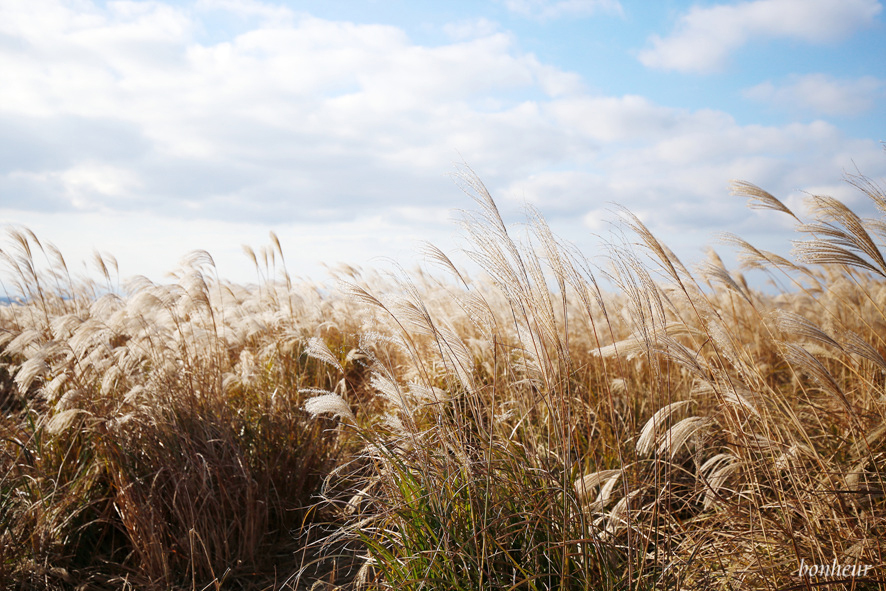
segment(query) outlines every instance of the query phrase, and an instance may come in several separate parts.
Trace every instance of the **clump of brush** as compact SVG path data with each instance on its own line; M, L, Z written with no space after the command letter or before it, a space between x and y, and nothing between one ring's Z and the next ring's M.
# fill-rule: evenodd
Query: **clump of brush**
M0 578L26 588L80 585L153 589L219 587L228 580L265 585L294 571L317 513L312 507L323 476L333 468L342 446L328 424L308 420L301 389L334 387L326 370L304 353L311 338L322 336L341 348L347 347L353 320L309 285L293 285L285 271L273 273L273 260L283 258L278 242L262 252L261 283L248 288L218 280L211 256L201 251L190 256L168 284L159 284L137 277L118 287L110 258L95 258L104 282L73 278L59 252L30 233L13 229L1 255L13 280L7 288L16 301L0 309L0 339L3 343L5 415L0 423L0 492ZM361 377L351 373L352 385Z
M363 455L331 477L327 495L346 523L339 535L361 542L366 554L357 581L373 588L469 589L754 588L806 584L798 575L800 563L883 564L884 515L884 314L883 221L859 218L840 202L820 196L810 197L812 221L804 222L773 196L746 182L734 186L752 205L791 215L807 238L796 242L797 263L757 249L734 235L724 239L740 248L745 267L765 270L795 288L775 294L753 290L740 272L729 271L715 252L692 272L636 217L624 211L624 222L639 241L612 246L608 269L600 270L554 236L538 213L529 211L530 241L514 241L486 188L470 173L462 178L479 207L463 219L470 255L487 277L473 282L436 248L427 249L432 262L448 270L455 281L418 288L408 276L386 293L351 283L344 287L354 300L380 312L382 331L399 350L394 364L365 350L373 385L386 410L352 425L365 442ZM884 193L872 182L853 180L883 212ZM605 293L596 276L617 287L617 294Z

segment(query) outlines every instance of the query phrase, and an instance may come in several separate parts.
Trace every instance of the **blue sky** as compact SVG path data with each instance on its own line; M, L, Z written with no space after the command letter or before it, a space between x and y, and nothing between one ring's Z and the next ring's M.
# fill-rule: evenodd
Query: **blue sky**
M411 266L418 240L431 240L450 252L459 245L453 212L472 205L449 176L461 162L470 166L489 187L509 221L520 222L525 203L538 207L558 234L594 255L608 230L614 202L630 208L686 261L698 260L718 232L730 231L769 249L787 251L792 226L778 216L749 210L728 192L731 178L755 182L801 211L804 192L829 193L870 215L873 211L841 180L847 171L886 178L886 15L878 0L621 1L617 0L362 1L286 2L235 0L145 2L5 0L0 13L0 220L28 226L75 261L89 260L94 249L114 254L123 276L143 274L159 280L191 249L207 249L224 276L243 282L255 277L240 245L263 246L271 229L280 236L291 272L322 279L324 261L384 267L383 256Z

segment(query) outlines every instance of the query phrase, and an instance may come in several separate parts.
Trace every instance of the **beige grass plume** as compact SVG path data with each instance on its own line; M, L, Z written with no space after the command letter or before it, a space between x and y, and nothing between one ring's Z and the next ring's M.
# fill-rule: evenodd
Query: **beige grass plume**
M321 414L331 413L335 417L341 418L352 424L356 424L356 418L347 402L341 395L330 392L321 390L310 389L312 390L300 390L301 394L310 393L319 393L320 395L312 397L305 402L305 410L314 418Z

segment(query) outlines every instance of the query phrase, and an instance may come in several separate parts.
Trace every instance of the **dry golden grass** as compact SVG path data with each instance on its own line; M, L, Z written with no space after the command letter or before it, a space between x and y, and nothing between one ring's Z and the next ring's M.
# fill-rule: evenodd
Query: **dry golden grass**
M429 261L452 277L446 281L422 272L385 277L344 269L337 294L290 280L278 240L259 252L247 249L263 282L245 287L219 280L208 253L194 253L168 285L136 278L119 287L113 259L97 257L98 281L72 278L60 253L25 230L11 230L3 252L9 292L22 294L20 301L0 308L0 342L3 348L0 438L0 577L9 588L254 589L352 588L389 589L789 589L886 587L886 487L886 304L885 221L861 218L832 197L810 197L811 220L803 221L769 193L746 182L734 188L754 206L797 220L796 263L758 249L735 235L724 235L748 269L764 269L782 289L777 295L752 289L739 271L728 271L715 253L691 271L632 214L623 212L633 242L613 244L603 270L554 236L538 212L529 211L530 239L514 240L482 182L466 173L462 184L478 203L461 224L484 278L474 280L434 246L426 249ZM872 565L864 578L800 577L800 565ZM851 182L886 214L886 195L872 180L852 177Z

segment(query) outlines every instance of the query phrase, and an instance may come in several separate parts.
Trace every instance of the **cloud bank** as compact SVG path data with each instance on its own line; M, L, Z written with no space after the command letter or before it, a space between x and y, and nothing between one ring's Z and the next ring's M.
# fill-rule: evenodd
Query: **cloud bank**
M789 77L785 83L777 84L767 81L747 89L743 93L746 98L768 103L785 110L799 110L816 115L833 116L859 116L869 112L879 105L881 109L886 102L886 81L872 76L866 76L856 79L839 79L826 74L816 73L805 75L794 75Z
M797 40L815 44L835 41L845 38L857 30L870 25L883 8L878 0L755 0L735 4L693 8L680 17L674 31L666 37L654 35L648 40L652 47L639 53L639 59L646 67L685 72L708 73L721 69L731 54L748 43L779 38Z
M623 8L618 0L504 0L505 6L511 11L522 16L540 20L549 20L566 17L585 17L597 14L610 14L623 15Z
M729 178L747 179L784 196L806 186L830 186L852 162L871 175L883 170L882 150L873 140L847 138L836 126L820 120L775 126L741 124L723 111L677 109L638 95L606 96L588 91L580 76L545 63L521 48L512 35L486 23L449 31L453 40L433 47L414 42L401 28L327 20L256 2L205 0L184 8L157 2L73 3L41 0L0 4L0 71L4 72L4 92L0 93L0 213L10 220L35 223L70 235L73 221L97 229L100 216L113 216L123 235L168 249L175 245L137 220L189 226L207 249L239 244L272 228L292 232L304 258L346 258L351 251L389 253L379 238L357 244L355 236L419 236L451 231L441 211L469 204L445 174L462 159L478 172L513 220L524 202L536 204L554 223L580 233L569 237L581 241L610 201L650 215L654 230L682 236L753 218L727 196ZM753 11L797 10L794 1L767 0L733 6L747 23ZM778 102L808 81L799 78L784 88L760 86L748 95ZM878 4L852 0L855 12L838 29L857 27ZM207 36L210 21L224 17L234 24L224 35ZM843 98L820 99L819 110L834 108ZM793 24L804 35L812 35L812 25ZM537 13L561 4L533 4ZM815 0L820 11L834 4Z

